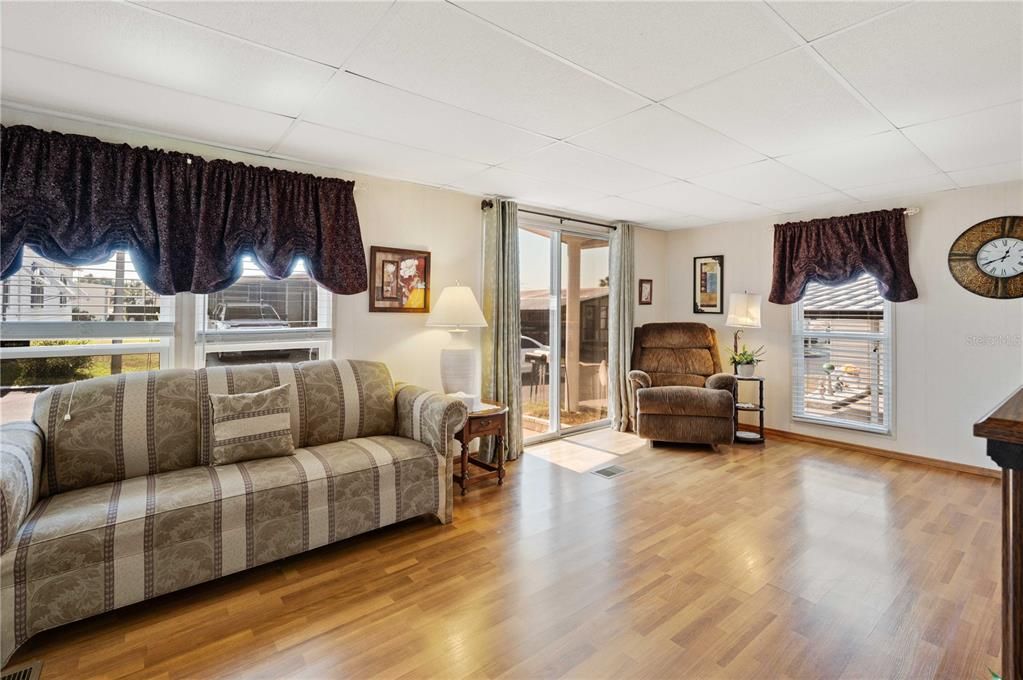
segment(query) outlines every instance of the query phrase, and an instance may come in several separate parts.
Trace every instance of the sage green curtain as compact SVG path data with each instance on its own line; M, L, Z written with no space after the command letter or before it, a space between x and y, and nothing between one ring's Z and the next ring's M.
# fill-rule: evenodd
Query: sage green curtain
M482 388L484 398L506 404L509 408L507 446L506 456L509 461L518 458L522 450L522 397L520 357L519 253L518 242L517 203L493 198L483 212L484 240L483 285L482 307L488 325L482 332ZM492 461L494 442L489 438L481 444L480 455L483 459Z
M633 416L634 412L633 395L627 376L630 369L634 323L634 296L638 294L635 289L633 228L631 224L622 223L617 225L610 241L609 256L609 286L610 290L608 319L609 339L608 381L609 393L609 412L612 428L618 431L629 431L634 429Z

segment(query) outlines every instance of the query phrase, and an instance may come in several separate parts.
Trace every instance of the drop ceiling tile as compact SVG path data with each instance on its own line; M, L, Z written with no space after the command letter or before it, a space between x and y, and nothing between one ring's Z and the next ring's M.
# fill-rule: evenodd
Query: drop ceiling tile
M696 217L685 217L681 218L674 218L666 220L658 220L645 222L642 226L665 231L674 231L682 229L697 228L715 224L719 221L711 219Z
M682 214L703 217L716 221L729 221L753 218L773 214L774 210L719 194L699 186L685 182L676 182L626 194L623 198L674 211Z
M903 127L1005 103L1023 98L1023 2L921 2L893 12L868 23L820 40L814 45L866 98L899 127Z
M647 101L538 51L449 3L397 3L373 33L345 65L349 71L539 133L561 138L600 124L643 106Z
M564 180L576 185L592 189L607 194L618 194L671 182L672 178L631 164L604 156L564 143L559 143L544 148L527 156L504 163L502 167L543 179Z
M904 134L942 169L947 171L973 168L1020 160L1023 156L1023 101L1009 104L955 117L903 129Z
M900 197L906 197L958 188L945 174L935 174L927 176L849 189L844 191L862 201L869 201Z
M308 123L298 123L288 134L284 140L275 150L274 155L284 156L344 170L436 185L444 184L484 168L482 164L446 156L381 140L374 139Z
M488 164L497 164L514 156L526 154L551 143L551 139L460 109L347 73L339 72L304 114L302 119L326 126Z
M682 179L762 160L764 156L706 127L661 106L653 105L573 138L571 143L650 169Z
M154 1L140 3L149 8L233 35L326 64L339 66L390 7L393 2L308 2L304 1L284 2L248 2L240 12L238 2Z
M186 22L125 3L110 2L27 2L2 4L2 42L4 47L116 75L283 115L296 116L327 81L333 72L330 68L235 39Z
M829 191L829 187L773 160L764 160L759 162L696 178L689 180L690 182L729 196L756 203L771 205L773 201L825 193Z
M880 132L891 128L886 120L855 97L823 67L809 49L788 52L701 87L666 100L664 104L767 155L776 156L813 148L824 143Z
M759 2L568 2L459 2L465 9L572 62L653 99L659 100L793 47L796 43Z
M1012 162L995 165L947 173L960 187L966 187L1014 181L1023 180L1023 162Z
M269 149L284 133L293 120L289 118L218 101L4 49L2 53L2 96L5 103L29 105L34 107L211 143L262 151Z
M768 3L780 15L807 40L811 41L838 30L848 27L906 3L902 2L888 2L864 0L854 1L789 1Z
M680 226L687 220L701 219L682 215L676 212L625 199L618 197L613 196L576 205L571 208L574 212L578 212L612 221L623 221L640 224L677 222Z
M494 167L451 183L453 187L466 192L484 195L498 195L514 199L522 203L559 207L567 209L573 205L598 200L604 196L600 193L564 182L538 178L498 167Z
M851 140L810 151L781 157L779 161L832 187L840 189L892 182L934 174L937 170L932 163L898 132L892 131L863 138Z
M858 201L841 192L830 192L822 194L786 199L772 199L764 202L765 205L784 213L798 213L828 207L846 206L858 203Z

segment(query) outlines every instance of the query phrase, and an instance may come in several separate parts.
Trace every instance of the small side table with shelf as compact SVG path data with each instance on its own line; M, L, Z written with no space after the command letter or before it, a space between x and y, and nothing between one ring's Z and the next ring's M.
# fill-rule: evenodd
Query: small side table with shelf
M495 478L501 486L505 475L504 463L505 455L505 439L507 435L507 422L508 408L505 404L483 402L477 410L471 411L464 427L454 437L461 445L460 471L453 474L453 482L461 488L461 494L465 495L469 484ZM469 454L469 444L472 440L484 436L492 436L496 438L495 454L497 460L493 463L489 463ZM470 465L483 469L484 472L470 474Z
M735 442L755 444L765 442L764 429L764 378L759 376L744 377L736 375L736 379L740 382L755 382L758 386L758 403L736 401L735 409ZM759 420L758 431L739 430L739 416L740 412L758 412Z

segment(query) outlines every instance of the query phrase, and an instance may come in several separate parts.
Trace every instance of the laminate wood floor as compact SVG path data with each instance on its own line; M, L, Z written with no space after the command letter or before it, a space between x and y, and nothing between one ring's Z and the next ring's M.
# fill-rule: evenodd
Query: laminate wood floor
M982 679L999 666L999 609L1000 491L996 480L798 442L774 440L764 446L723 448L719 454L700 448L652 448L630 435L601 431L537 447L511 466L505 488L481 487L456 500L454 525L417 520L40 635L28 643L12 661L43 658L43 679L100 677L161 678L757 678L917 678ZM585 471L612 462L628 472L607 480Z

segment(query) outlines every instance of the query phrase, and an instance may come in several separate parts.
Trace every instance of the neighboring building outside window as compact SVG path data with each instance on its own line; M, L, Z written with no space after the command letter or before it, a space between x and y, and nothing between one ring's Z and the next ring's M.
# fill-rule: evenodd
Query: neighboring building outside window
M890 433L892 428L893 381L892 360L892 304L884 300L877 291L876 280L866 273L851 282L836 286L826 286L815 283L808 284L804 297L793 308L793 368L792 413L793 419L880 433Z

